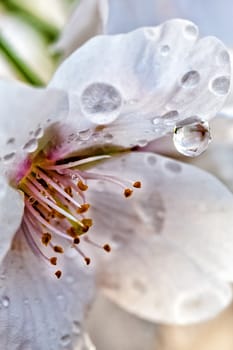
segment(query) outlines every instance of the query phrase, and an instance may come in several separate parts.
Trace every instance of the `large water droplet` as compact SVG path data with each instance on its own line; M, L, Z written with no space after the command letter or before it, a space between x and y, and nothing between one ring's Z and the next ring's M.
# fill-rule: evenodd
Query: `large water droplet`
M179 124L175 129L173 137L173 141L176 148L178 152L186 156L192 157L196 157L202 153L206 150L211 139L210 133L209 126L208 122L203 121L197 118L188 118Z
M122 99L121 95L117 89L113 86L109 84L103 83L93 83L86 88L83 92L81 96L81 106L84 113L87 118L92 122L96 124L107 124L113 122L119 115L121 110L122 104Z
M63 335L60 340L62 346L66 346L70 344L71 343L71 339L70 335L66 334L67 335Z
M226 76L222 76L215 78L210 84L210 88L214 94L215 93L217 95L221 95L223 96L227 94L229 90L230 86L230 78Z
M23 150L25 150L25 151L30 153L34 152L37 148L38 147L38 143L37 139L34 138L30 140L23 146Z
M10 303L10 301L9 297L5 296L6 297L3 297L2 301L2 305L6 308L8 308Z
M200 79L200 75L197 71L193 70L192 70L188 72L182 77L181 82L182 87L187 88L192 88L196 86L199 83Z

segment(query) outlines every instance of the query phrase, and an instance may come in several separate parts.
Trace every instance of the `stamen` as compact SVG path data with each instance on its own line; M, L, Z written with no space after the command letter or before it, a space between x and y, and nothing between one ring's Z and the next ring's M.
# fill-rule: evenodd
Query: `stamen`
M57 265L57 257L54 257L50 258L50 263L53 265Z
M43 168L46 169L50 170L54 170L58 171L59 170L66 169L74 167L78 167L78 166L86 164L90 162L93 162L105 159L111 158L111 156L107 155L103 155L99 156L96 156L90 157L76 161L67 163L68 164L56 165L50 165L42 164Z
M59 279L60 279L62 275L62 271L61 270L57 270L55 273L56 277Z
M82 191L86 191L88 188L89 187L85 184L80 180L79 180L77 184L78 188Z
M54 246L53 249L56 253L63 254L64 253L64 249L60 246Z
M101 180L118 186L124 190L124 196L127 198L131 196L133 192L133 188L137 189L141 188L141 181L131 181L108 175L78 169L77 167L92 162L109 158L111 156L102 156L92 157L62 164L52 164L47 161L41 162L42 153L38 158L40 162L31 165L31 173L29 168L25 177L21 179L18 186L25 193L25 212L22 224L22 229L28 243L35 254L51 265L56 266L59 259L53 253L62 254L65 252L65 244L58 245L56 241L58 237L63 239L83 258L86 265L90 265L91 259L80 248L81 243L84 242L110 253L111 249L109 244L102 245L89 238L87 233L93 225L93 221L91 217L86 217L86 212L89 210L90 206L84 194L95 181ZM40 248L40 244L44 246L52 253L50 257L46 256ZM57 278L61 278L62 270L56 270L55 274Z
M90 204L85 203L83 204L82 204L80 208L77 209L77 213L79 214L83 214L83 213L87 212L90 207Z
M110 252L111 250L111 248L109 244L105 244L102 246L91 239L87 236L85 236L84 239L85 241L93 246L98 248L103 249L107 252Z
M134 191L128 188L126 188L124 192L124 196L127 198L131 196L133 192Z
M44 233L42 236L41 240L44 245L47 246L51 240L52 239L52 235L49 233Z

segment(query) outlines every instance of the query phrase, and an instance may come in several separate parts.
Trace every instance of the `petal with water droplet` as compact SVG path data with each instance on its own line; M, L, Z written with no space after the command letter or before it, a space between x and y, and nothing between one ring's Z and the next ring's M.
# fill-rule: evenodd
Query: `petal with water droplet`
M222 107L227 97L230 73L230 64L227 60L220 66L217 57L226 49L220 41L213 37L197 38L186 34L195 31L198 35L198 28L189 21L181 20L170 20L158 27L142 28L130 33L113 36L99 36L92 39L73 54L59 67L49 85L68 90L70 99L70 124L80 131L90 129L93 135L84 145L85 149L94 145L101 146L105 144L104 134L109 133L113 136L110 145L121 147L132 147L140 144L142 139L148 142L173 131L175 124L194 115L204 120L212 118ZM170 48L167 55L161 54L161 49L165 44ZM176 116L173 120L166 117L172 112ZM212 87L214 81L217 86L218 94ZM79 148L83 147L81 142Z

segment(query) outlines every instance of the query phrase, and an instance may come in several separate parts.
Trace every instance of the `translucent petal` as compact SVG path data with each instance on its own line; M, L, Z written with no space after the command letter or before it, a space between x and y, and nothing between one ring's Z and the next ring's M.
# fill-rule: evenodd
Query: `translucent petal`
M94 189L90 189L91 216L94 220L93 234L102 242L109 241L112 246L113 253L109 255L109 261L104 263L107 273L106 282L112 272L112 287L110 282L106 289L110 289L109 293L115 302L146 318L169 322L169 320L183 323L196 321L212 316L225 305L229 302L229 291L226 287L226 282L233 280L233 240L232 233L233 215L233 196L217 179L195 167L149 153L135 153L113 158L104 162L91 171L100 173L116 175L133 181L141 180L142 188L134 191L132 197L125 199L117 186L98 183ZM153 293L157 293L156 298L161 307L150 310L146 297L142 295L144 302L140 301L140 295L134 290L127 292L131 275L140 279L146 278L146 284L151 301ZM196 306L190 304L177 314L175 310L180 301L190 297L195 299L195 295L204 297L200 301L200 309ZM118 274L123 280L119 282L123 290L118 294ZM139 298L138 302L129 302L134 295ZM163 294L167 287L173 294ZM105 275L102 270L100 274L103 279ZM167 314L169 308L172 314ZM124 299L127 294L129 298Z
M82 266L78 265L74 259L69 257L64 257L63 268L63 276L58 281L52 271L32 253L20 233L13 245L12 249L8 254L1 267L0 273L0 301L1 305L0 322L1 347L5 350L17 350L21 349L26 350L60 350L65 349L70 350L81 349L87 343L84 337L82 324L85 310L92 297L93 289L93 281L92 274Z
M18 191L11 188L4 177L0 175L0 231L1 235L0 254L0 262L2 261L9 249L12 243L13 238L17 230L20 225L24 209L24 203L23 198Z
M233 28L231 18L231 14L233 10L233 5L231 0L225 0L219 2L208 0L204 2L200 0L194 2L190 0L148 0L145 2L138 0L120 0L94 1L84 1L79 2L70 19L68 20L59 42L59 46L66 54L72 52L92 36L102 33L109 34L115 34L127 32L143 26L150 26L157 25L166 20L173 18L185 18L195 22L200 28L203 35L215 35L225 42L227 45L232 46L233 42L231 33ZM95 22L93 19L95 13L103 13L105 16L95 16ZM82 21L74 20L82 17ZM85 12L89 16L82 16Z
M0 170L4 167L10 168L10 164L15 164L15 160L27 154L36 150L39 140L43 135L47 128L65 117L68 109L68 103L66 93L53 89L36 89L16 82L2 81L0 83L1 112L0 117Z
M104 269L100 274L100 282L106 295L122 307L138 316L151 321L167 323L184 324L199 322L214 316L230 303L232 296L231 289L229 285L214 278L207 274L174 246L169 244L161 237L156 237L153 242L149 242L145 239L137 240L133 240L129 246L125 245L118 251L113 251L110 261L104 264Z
M68 56L70 54L89 39L94 36L98 34L102 34L105 30L105 22L107 19L108 6L106 0L80 0L77 7L73 12L67 22L61 33L60 38L54 46L55 50L62 53L64 56Z
M158 27L140 29L125 35L109 36L100 36L91 40L67 59L60 67L55 74L50 85L70 91L70 122L80 131L89 131L90 135L89 140L85 140L85 147L96 145L111 145L125 147L131 147L137 145L144 145L148 142L172 131L176 123L191 116L197 116L203 119L209 119L217 113L224 103L228 94L230 77L230 61L218 62L223 53L228 55L225 48L216 38L210 37L198 39L198 28L190 22L183 20L171 20Z

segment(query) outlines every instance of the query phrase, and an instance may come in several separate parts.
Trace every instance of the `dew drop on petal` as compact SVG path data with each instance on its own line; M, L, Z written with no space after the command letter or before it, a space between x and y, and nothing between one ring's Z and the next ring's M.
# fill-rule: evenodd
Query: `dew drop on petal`
M60 342L63 347L64 345L64 347L69 345L71 343L71 339L70 335L66 334L67 335L63 335L60 339Z
M10 301L9 297L5 296L6 297L3 297L2 301L2 305L6 308L8 308L10 303Z
M37 139L34 138L30 140L23 146L23 150L25 150L25 151L30 153L34 152L37 148L38 147L38 143Z
M162 56L167 56L169 54L170 50L170 46L166 45L164 45L160 47L160 52Z
M184 75L181 80L181 86L185 88L192 88L196 87L200 80L200 75L197 71L193 70L192 70L184 74Z
M190 24L186 26L185 29L184 33L186 37L190 39L194 39L197 38L198 34L198 28L194 25Z
M223 96L227 94L230 88L230 78L226 76L220 76L211 81L210 86L211 91L215 94L217 95L221 95Z
M92 122L96 124L107 124L113 122L119 115L121 110L122 104L122 99L121 95L117 89L113 86L109 84L105 83L94 83L86 87L81 96L81 107L86 118Z
M81 326L79 321L74 320L73 323L73 328L72 326L73 332L75 335L79 335L81 332Z
M92 134L92 130L91 129L88 129L80 131L78 135L80 139L80 140L84 141L88 141L90 138Z
M230 58L229 53L225 50L223 50L223 52L222 50L216 58L218 64L221 65L228 64L230 62Z
M208 147L209 142L211 141L211 137L208 122L195 118L188 118L182 122L176 127L174 131L173 138L174 145L179 153L183 154L183 155L191 157L195 157L203 153Z
M44 134L44 132L43 128L39 127L34 133L35 138L37 139L41 138Z
M166 125L172 125L179 120L179 113L175 110L173 110L168 112L162 116L162 119Z
M3 160L6 162L10 161L14 158L16 153L14 152L10 152L12 153L6 154L3 158Z

